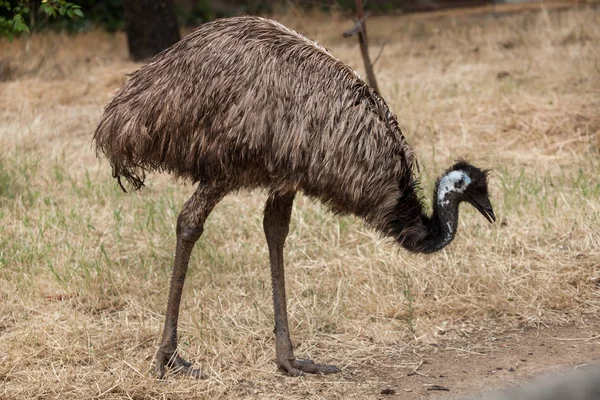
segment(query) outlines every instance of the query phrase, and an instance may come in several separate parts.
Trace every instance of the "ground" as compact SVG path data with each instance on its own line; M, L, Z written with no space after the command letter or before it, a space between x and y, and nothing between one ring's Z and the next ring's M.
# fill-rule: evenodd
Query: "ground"
M599 327L597 319L579 324L569 324L565 326L542 326L527 328L492 329L485 327L480 330L426 344L390 357L381 364L375 362L373 368L368 368L369 374L361 374L354 381L364 381L376 383L364 391L364 397L376 397L378 387L382 388L379 393L392 388L401 399L446 398L458 395L485 393L493 389L506 388L527 383L531 377L553 373L560 376L567 371L592 364L600 359L599 334Z
M198 381L171 376L160 382L148 376L162 325L174 247L176 215L194 187L162 175L149 176L147 187L137 193L122 194L104 157L96 157L90 140L97 122L111 95L139 65L128 61L124 36L96 31L73 35L47 33L0 44L0 398L255 398L447 398L520 383L536 375L599 362L600 204L600 13L594 4L563 5L543 7L505 14L498 11L379 17L368 19L371 53L380 55L375 68L381 91L419 157L423 196L429 200L435 177L460 156L491 170L491 198L498 220L493 226L469 207L462 207L457 239L447 248L432 256L409 255L353 217L332 215L324 206L300 195L295 204L286 249L286 279L292 337L297 355L341 366L340 375L289 378L277 371L274 362L273 321L267 251L262 228L262 210L266 196L257 192L228 196L216 207L192 256L182 302L179 344L181 354L204 369L210 378ZM342 16L292 10L276 18L314 39L362 74L362 62L355 38L345 39L340 34L354 24Z

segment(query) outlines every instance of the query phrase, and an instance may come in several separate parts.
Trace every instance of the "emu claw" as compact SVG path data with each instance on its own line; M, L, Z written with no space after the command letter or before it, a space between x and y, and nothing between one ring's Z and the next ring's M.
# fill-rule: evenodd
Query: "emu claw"
M159 352L156 357L154 372L155 376L159 379L164 378L167 366L173 373L180 375L186 375L196 379L206 379L208 376L199 369L192 368L192 364L178 355L169 355Z
M318 364L310 360L293 359L291 360L286 360L287 362L281 363L280 368L286 371L289 375L294 376L299 376L304 373L317 374L330 374L337 373L341 372L341 369L334 365Z

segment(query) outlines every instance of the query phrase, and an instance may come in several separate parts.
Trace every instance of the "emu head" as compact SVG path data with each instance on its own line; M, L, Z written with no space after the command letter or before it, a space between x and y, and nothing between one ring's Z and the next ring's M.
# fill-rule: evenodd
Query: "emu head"
M437 185L437 201L439 206L443 207L452 203L457 204L461 202L467 202L474 206L491 224L496 220L491 203L489 199L488 190L487 177L490 171L480 169L466 162L461 160L448 169Z

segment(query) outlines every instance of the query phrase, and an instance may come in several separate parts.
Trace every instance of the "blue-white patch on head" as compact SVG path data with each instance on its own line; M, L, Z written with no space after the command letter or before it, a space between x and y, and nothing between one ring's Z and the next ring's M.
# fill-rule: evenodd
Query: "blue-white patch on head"
M449 203L449 199L448 195L451 193L463 193L471 182L471 180L467 174L463 171L459 170L455 170L450 172L441 179L439 183L437 195L437 202L442 205L446 205Z

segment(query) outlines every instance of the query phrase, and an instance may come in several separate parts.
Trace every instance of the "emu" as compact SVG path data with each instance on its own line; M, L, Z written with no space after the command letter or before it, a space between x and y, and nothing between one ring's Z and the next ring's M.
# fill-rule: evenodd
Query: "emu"
M292 348L287 319L283 253L295 194L299 191L326 204L333 212L357 215L378 232L393 238L411 252L430 253L441 249L452 241L457 229L459 203L465 201L473 205L492 223L495 219L487 189L487 172L460 160L447 170L435 185L432 215L426 213L420 198L413 152L384 100L349 67L333 57L329 51L277 22L259 17L238 17L206 23L154 58L130 76L108 104L94 134L96 153L105 153L122 189L121 178L125 178L135 190L142 187L147 172L167 172L178 178L197 183L197 189L184 205L177 219L175 255L162 339L154 361L154 373L161 378L167 369L201 378L203 373L177 354L177 328L181 296L191 251L203 232L203 224L213 208L227 193L262 188L268 192L263 224L269 251L274 306L277 365L292 376L308 373L332 373L341 371L336 367L296 358Z

